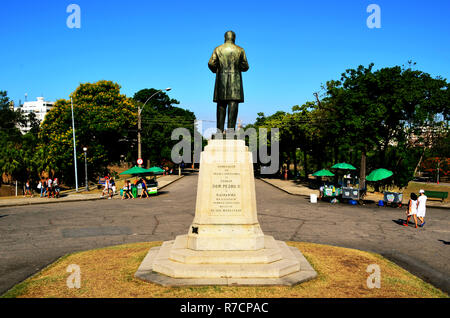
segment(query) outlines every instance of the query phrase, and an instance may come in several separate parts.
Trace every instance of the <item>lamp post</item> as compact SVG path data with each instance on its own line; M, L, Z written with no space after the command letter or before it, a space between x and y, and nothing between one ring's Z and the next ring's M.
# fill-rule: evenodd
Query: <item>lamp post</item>
M163 91L169 91L171 90L170 86L169 88L159 90L148 98L145 102L142 107L139 107L138 105L138 159L140 159L142 158L141 147L141 113L143 109L149 100L159 93ZM139 164L139 167L142 167L142 164Z
M73 109L73 100L71 96L71 109L72 121L73 139L73 146L74 158L74 162L75 178L76 192L78 192L78 184L77 165L76 147L75 132L74 116Z
M85 159L85 186L87 193L89 190L88 182L87 167L87 147L85 147L83 148Z

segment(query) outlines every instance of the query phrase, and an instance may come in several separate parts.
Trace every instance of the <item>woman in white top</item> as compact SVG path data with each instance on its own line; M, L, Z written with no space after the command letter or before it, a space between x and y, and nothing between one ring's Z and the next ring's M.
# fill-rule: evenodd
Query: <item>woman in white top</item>
M415 193L411 193L407 211L406 212L407 217L406 222L402 225L407 226L408 226L410 217L413 216L415 224L415 228L417 228L417 220L416 216L417 212L417 196Z
M418 218L421 222L420 227L423 227L425 224L424 218L426 213L426 205L427 197L424 193L424 190L420 189L422 190L419 191L420 195L418 199L417 210L417 216Z
M60 194L59 182L58 178L55 177L53 181L53 184L54 194L56 198L59 198Z

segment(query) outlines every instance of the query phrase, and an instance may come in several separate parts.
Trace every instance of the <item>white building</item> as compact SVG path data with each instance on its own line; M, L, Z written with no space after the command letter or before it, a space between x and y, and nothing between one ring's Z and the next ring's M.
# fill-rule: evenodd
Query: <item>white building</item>
M43 122L46 114L54 105L54 102L45 101L43 97L37 97L37 101L24 102L24 103L20 108L21 112L26 116L31 113L35 113L36 117L39 121L41 123ZM30 122L27 122L27 126L25 127L20 127L21 132L24 134L28 132L31 128Z

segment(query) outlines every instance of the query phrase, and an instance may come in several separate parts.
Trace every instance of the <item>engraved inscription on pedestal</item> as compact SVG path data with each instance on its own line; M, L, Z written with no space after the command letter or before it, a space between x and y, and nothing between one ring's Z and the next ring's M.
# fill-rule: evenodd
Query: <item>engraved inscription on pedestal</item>
M210 216L238 216L242 215L242 203L241 174L235 164L217 164L217 170L212 173L211 192L211 197L210 195L211 202Z

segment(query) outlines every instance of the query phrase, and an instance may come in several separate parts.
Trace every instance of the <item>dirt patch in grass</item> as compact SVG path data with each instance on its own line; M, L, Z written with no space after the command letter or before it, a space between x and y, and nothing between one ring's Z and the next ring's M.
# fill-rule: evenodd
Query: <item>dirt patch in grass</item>
M49 297L83 297L96 298L100 297L125 298L150 297L178 297L182 298L213 297L238 298L240 297L257 298L286 297L290 298L313 297L328 297L335 298L358 297L447 297L449 296L377 254L351 249L301 242L289 242L288 245L298 247L318 273L318 278L292 287L240 287L218 286L196 287L165 287L142 281L133 276L150 247L161 245L161 242L149 242L123 245L76 253L65 256L32 277L17 285L1 297L28 297L36 298ZM368 289L366 281L370 274L365 271L370 264L378 264L381 270L381 288ZM70 274L66 270L70 264L77 264L81 270L81 288L68 289L66 282Z

